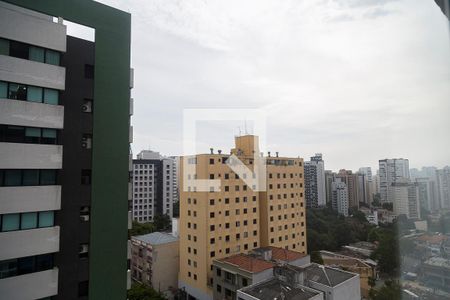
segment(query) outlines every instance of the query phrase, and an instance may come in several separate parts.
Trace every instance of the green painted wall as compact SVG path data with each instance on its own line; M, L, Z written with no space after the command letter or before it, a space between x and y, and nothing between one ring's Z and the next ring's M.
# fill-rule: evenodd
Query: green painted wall
M93 147L92 191L90 245L90 272L89 299L105 299L112 300L117 299L126 300L127 240L128 176L129 132L130 66L130 45L131 15L121 11L90 0L5 0L7 2L47 14L60 17L72 22L95 28L95 57Z

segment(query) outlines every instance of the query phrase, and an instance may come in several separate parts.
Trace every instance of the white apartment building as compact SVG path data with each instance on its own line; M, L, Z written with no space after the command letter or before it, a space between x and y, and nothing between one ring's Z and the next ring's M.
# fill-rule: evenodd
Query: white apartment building
M344 215L344 216L348 216L349 203L348 190L347 185L343 182L342 182L340 178L336 178L335 181L333 181L331 185L332 193L332 208L337 211L339 212L337 213Z
M168 215L171 219L173 216L173 203L178 201L177 166L176 159L162 156L157 152L148 150L144 150L137 155L137 159L133 159L133 197L132 212L134 220L140 222L151 222L156 215Z
M399 215L403 214L407 216L407 218L419 219L420 217L419 187L417 183L413 183L408 180L404 179L405 180L400 180L393 183L391 185L388 189L388 195L389 199L392 199L393 205L393 210L394 214Z
M326 196L325 175L324 162L322 158L322 154L316 152L315 156L311 157L311 161L307 161L304 163L305 177L305 195L306 203L307 207L314 207L312 208L322 207L326 205Z
M380 189L381 203L392 202L392 199L389 199L388 191L388 187L393 183L404 178L408 179L410 178L409 169L409 163L408 159L398 158L400 159L387 159L379 160L379 169Z
M436 177L438 194L439 200L439 204L441 209L449 209L450 207L450 167L447 166L446 168L440 169L436 171Z

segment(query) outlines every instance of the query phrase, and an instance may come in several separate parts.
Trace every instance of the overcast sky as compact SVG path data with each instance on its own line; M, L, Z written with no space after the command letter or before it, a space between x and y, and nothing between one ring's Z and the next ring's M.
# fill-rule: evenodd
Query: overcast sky
M102 0L101 2L132 13L132 66L135 70L135 83L132 95L135 101L135 110L132 122L134 127L134 153L149 148L167 155L182 155L182 124L183 110L189 108L257 108L267 111L267 150L278 151L284 156L299 156L307 159L317 152L323 153L326 169L338 170L344 168L356 170L362 166L376 167L379 159L398 157L409 158L411 167L434 165L440 167L450 164L450 57L449 22L432 0L284 0L225 1L179 0ZM209 152L209 148L222 149L226 152L233 146L233 136L244 131L245 121L199 123L198 152ZM251 123L246 126L251 133Z

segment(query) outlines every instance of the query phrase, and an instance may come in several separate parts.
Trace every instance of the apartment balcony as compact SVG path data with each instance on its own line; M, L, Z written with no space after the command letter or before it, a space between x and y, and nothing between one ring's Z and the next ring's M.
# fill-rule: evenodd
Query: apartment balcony
M131 117L134 113L134 99L132 98L130 98L130 104L129 113Z
M0 143L0 169L62 169L62 159L63 147L60 145L27 144L16 143Z
M5 100L0 100L0 124L25 126L34 127L49 128L62 129L64 120L64 107L60 105L54 105L9 99Z
M52 268L54 269L38 272L2 279L0 279L0 297L3 299L14 300L35 299L39 299L56 295L58 291L58 268Z
M60 210L61 206L61 186L55 186L31 186L9 187L0 187L0 214L4 214L20 212L30 212L43 211Z
M0 55L0 80L9 82L18 83L35 86L60 90L65 90L65 68L63 67L33 61L9 56Z
M17 258L37 255L51 253L59 251L60 229L58 225L53 227L32 229L28 230L22 230L6 232L1 232L0 235L0 257L0 261Z
M127 290L131 289L131 270L128 269L127 272Z

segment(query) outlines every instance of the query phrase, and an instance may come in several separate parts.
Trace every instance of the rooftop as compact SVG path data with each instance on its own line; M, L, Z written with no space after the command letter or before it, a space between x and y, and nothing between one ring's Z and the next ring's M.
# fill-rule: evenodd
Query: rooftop
M321 293L305 287L295 287L275 278L270 279L270 280L241 289L240 291L261 300L272 300L276 299L291 300L307 300L316 296Z
M447 240L449 238L445 235L430 235L426 234L417 238L417 241L424 242L431 244L439 244L443 241Z
M274 267L274 264L270 262L245 254L237 254L219 260L219 261L228 263L236 266L245 271L253 273L257 273Z
M450 269L450 260L440 257L431 257L433 258L429 258L424 264L432 266L440 267L448 269Z
M170 243L178 241L178 238L169 233L158 232L154 232L149 234L137 236L133 236L132 238L148 244L155 245Z
M264 247L258 248L253 250L253 252L258 253L262 253L265 251L271 250L272 252L272 259L275 260L285 261L290 262L307 256L308 255L299 252L271 246L267 246L269 247Z
M323 284L327 286L333 287L354 277L358 275L350 272L324 266L323 266L314 263L304 268L306 271L306 278L307 280Z

